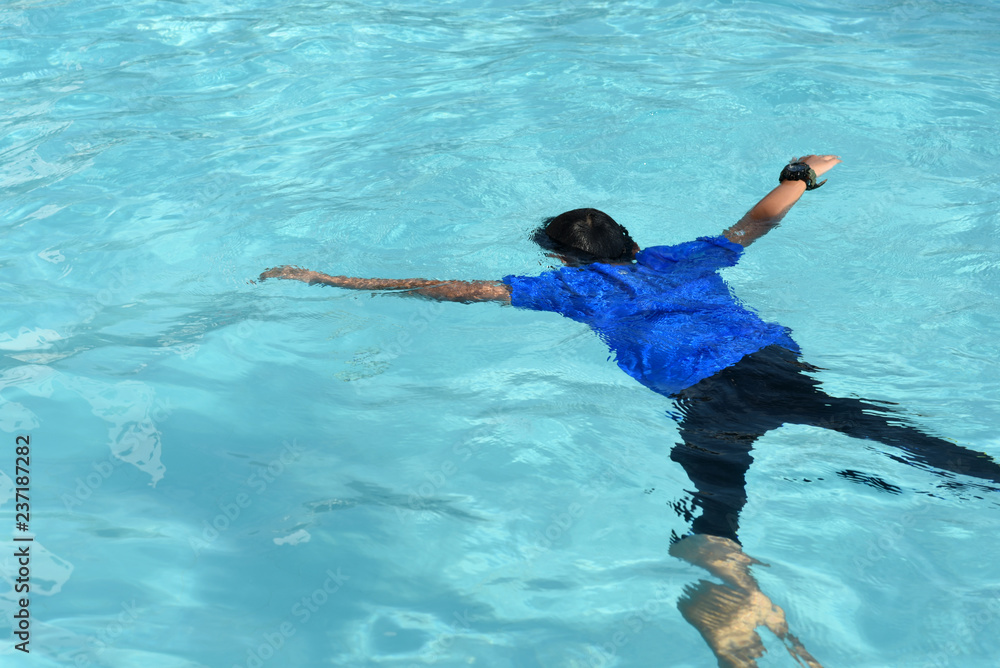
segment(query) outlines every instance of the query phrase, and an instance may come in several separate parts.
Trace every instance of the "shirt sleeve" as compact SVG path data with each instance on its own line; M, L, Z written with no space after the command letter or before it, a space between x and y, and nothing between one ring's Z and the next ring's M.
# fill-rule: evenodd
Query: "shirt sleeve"
M667 270L675 268L681 262L689 267L711 272L716 271L724 267L736 265L743 251L743 247L730 241L723 236L716 237L702 237L695 240L672 246L658 246L646 248L638 253L636 257L637 262L657 270Z
M563 283L557 271L549 271L535 277L510 275L503 277L502 282L511 287L511 306L534 310L562 312L562 301L566 297Z

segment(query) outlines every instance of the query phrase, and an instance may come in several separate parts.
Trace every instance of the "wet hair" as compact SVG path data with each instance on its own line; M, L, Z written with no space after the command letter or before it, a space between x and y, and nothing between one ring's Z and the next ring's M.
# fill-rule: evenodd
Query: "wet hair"
M604 212L590 208L569 211L543 221L542 225L534 233L534 240L541 246L565 257L575 263L584 264L596 262L614 262L632 259L636 245L625 228L619 224Z

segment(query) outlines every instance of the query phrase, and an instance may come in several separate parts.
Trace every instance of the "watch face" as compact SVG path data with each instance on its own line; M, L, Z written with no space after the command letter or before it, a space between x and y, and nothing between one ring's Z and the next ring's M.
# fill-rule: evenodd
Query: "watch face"
M810 169L808 165L802 164L792 164L787 167L789 173L796 175L802 174L807 175Z

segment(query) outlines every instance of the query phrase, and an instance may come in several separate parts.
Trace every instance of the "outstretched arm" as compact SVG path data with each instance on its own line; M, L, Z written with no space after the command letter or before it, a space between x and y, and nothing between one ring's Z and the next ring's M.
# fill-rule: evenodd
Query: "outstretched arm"
M444 281L421 279L369 279L341 276L331 276L318 272L290 266L282 266L266 270L258 278L262 281L271 278L298 280L311 285L316 284L360 290L373 290L396 291L405 295L415 295L443 301L469 302L488 301L510 302L510 288L505 284L495 281Z
M750 210L746 213L742 219L723 233L728 240L746 247L778 225L781 220L806 190L806 184L802 181L785 181L776 187ZM841 161L839 157L832 155L810 155L795 159L791 162L805 162L812 168L818 177L831 169Z

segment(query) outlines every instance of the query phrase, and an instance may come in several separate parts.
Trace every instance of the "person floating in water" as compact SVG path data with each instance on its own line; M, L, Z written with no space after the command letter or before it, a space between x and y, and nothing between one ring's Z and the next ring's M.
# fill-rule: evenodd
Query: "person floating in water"
M1000 484L1000 466L983 453L972 451L903 423L886 405L827 395L813 375L819 369L800 360L800 350L785 327L764 321L734 299L717 271L737 263L744 249L776 226L805 192L824 185L816 179L842 161L835 155L809 155L791 161L779 174L779 185L722 234L676 245L639 248L622 225L596 209L577 209L546 220L534 238L567 266L535 276L506 276L500 281L449 281L418 279L369 279L330 275L287 265L264 271L259 279L278 278L359 290L387 290L439 300L462 302L496 301L527 309L555 312L590 326L610 347L620 368L647 387L674 400L680 410L679 441L670 456L683 467L694 487L691 501L681 514L692 523L688 536L672 538L670 554L708 570L725 584L704 581L688 586L677 606L685 619L699 630L723 668L753 666L765 650L756 629L766 627L782 640L795 659L811 667L821 666L789 630L783 610L762 593L748 567L756 562L741 550L738 517L746 502L745 478L755 440L786 423L819 426L856 438L874 440L899 450L892 458L950 478L956 473Z

